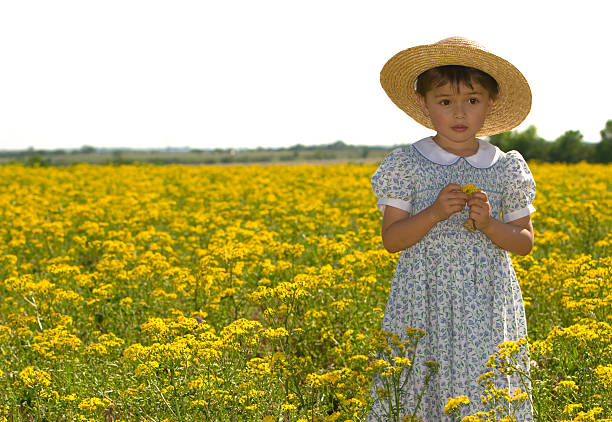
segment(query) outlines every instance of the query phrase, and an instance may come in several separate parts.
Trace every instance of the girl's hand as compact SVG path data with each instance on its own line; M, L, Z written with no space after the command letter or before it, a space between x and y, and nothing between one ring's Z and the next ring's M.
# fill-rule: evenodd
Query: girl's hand
M475 225L478 230L483 231L488 227L491 222L492 218L490 214L491 208L486 193L482 192L478 192L471 194L467 202L469 209L469 217L474 220Z
M435 202L430 207L437 221L442 221L448 218L452 214L462 210L467 202L468 196L461 192L461 186L456 184L449 184L441 189Z

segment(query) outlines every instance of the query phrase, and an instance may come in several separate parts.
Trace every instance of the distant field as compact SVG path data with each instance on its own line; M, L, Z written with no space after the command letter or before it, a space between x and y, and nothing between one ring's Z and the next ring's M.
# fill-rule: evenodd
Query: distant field
M98 152L64 152L30 151L11 154L7 153L0 154L0 164L19 162L32 165L37 163L43 165L63 166L78 163L103 164L126 164L139 162L157 164L225 164L246 163L250 164L259 163L345 163L369 163L379 161L393 148L389 147L356 147L352 146L336 147L332 146L314 147L306 147L302 149L264 149L238 150L219 150L203 151L193 150L181 152L159 150L145 151L122 150Z

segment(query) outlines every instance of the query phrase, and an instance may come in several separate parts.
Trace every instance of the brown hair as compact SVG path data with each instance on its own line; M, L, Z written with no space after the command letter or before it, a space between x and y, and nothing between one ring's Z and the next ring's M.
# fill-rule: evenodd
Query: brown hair
M486 89L490 97L495 100L499 93L499 89L497 81L487 73L475 68L458 65L446 65L432 68L422 73L417 77L416 86L416 92L420 95L424 97L427 92L435 87L439 87L449 83L455 88L463 84L473 89L472 82L476 82Z

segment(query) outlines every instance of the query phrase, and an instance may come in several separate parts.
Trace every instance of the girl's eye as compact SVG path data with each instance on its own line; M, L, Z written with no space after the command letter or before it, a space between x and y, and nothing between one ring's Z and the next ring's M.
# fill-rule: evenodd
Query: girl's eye
M441 105L449 105L450 103L450 101L446 99L442 100L440 102Z
M476 98L471 98L468 100L469 104L476 104L478 103L478 99Z

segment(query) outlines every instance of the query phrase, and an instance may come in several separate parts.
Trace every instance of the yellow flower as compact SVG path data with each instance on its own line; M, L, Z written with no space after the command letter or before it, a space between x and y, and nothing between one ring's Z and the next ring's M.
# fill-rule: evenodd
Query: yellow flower
M495 378L495 372L493 371L489 371L480 376L477 382L480 383L483 381L484 381Z
M461 192L470 195L477 192L482 192L481 190L477 188L472 184L471 183L467 185L463 185L461 188ZM473 219L469 218L465 221L464 226L465 228L470 231L475 231L476 229L475 223Z
M568 380L561 380L563 381L559 381L557 385L554 389L556 391L577 391L578 387L574 381Z
M41 370L37 370L30 366L28 366L19 372L19 377L24 386L29 387L42 387L50 385L51 381L49 380L51 379L50 374L45 371Z
M483 192L481 190L477 188L471 183L470 184L464 185L461 188L461 192L462 192L469 195L473 193L479 192Z
M603 366L601 365L594 369L594 371L604 387L609 389L612 388L612 365Z
M285 328L281 327L275 329L271 328L263 329L260 332L263 338L274 339L288 336L289 334Z
M580 403L571 403L564 406L563 413L570 415L577 409L580 409L584 406Z
M167 334L169 330L164 320L161 318L153 317L155 318L149 318L147 322L143 323L141 327L144 332L149 332L157 336L163 336Z
M205 407L209 405L207 401L203 400L193 400L189 403L191 407L195 407L200 406Z
M90 398L86 398L81 401L77 407L81 410L96 410L99 408L103 408L112 403L109 400L105 399L104 400L94 397Z
M486 415L486 418L484 417L474 415L462 417L461 422L487 422L488 420L488 412Z
M460 406L465 404L469 404L470 402L467 396L463 395L457 397L453 398L449 398L445 406L445 412L448 416L449 415L456 411Z

